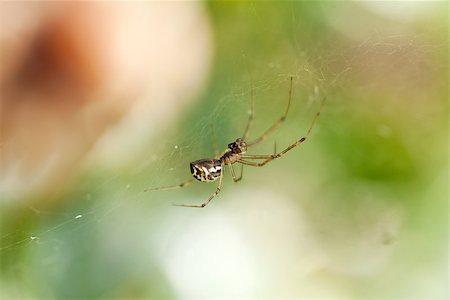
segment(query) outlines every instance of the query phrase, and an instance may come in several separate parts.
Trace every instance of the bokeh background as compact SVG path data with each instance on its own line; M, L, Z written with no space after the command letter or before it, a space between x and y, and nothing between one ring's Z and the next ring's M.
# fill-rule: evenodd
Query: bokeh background
M1 261L0 299L448 299L448 2L280 2L182 2L22 3L4 2L0 3L1 157L0 195L1 215L0 253ZM222 191L205 210L174 207L172 203L201 203L215 190L215 184L199 183L173 191L142 192L145 188L176 184L190 178L188 162L213 156L211 126L215 129L220 150L243 133L248 117L252 89L255 97L255 121L250 134L254 139L282 114L288 98L290 75L294 77L292 106L285 124L260 145L248 152L256 154L272 153L275 141L279 150L303 136L325 96L327 100L309 140L300 147L262 168L245 167L243 180L235 184L226 173Z

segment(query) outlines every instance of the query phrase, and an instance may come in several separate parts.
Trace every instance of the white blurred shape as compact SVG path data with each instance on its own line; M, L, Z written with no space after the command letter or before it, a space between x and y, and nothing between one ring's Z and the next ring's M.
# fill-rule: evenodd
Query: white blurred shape
M252 246L252 252L259 266L259 277L261 289L260 294L269 299L297 299L301 298L344 299L341 295L343 292L339 286L329 286L314 276L327 265L327 257L323 255L323 251L317 246L314 236L304 215L302 207L296 203L296 196L289 197L283 184L275 183L266 189L264 188L240 190L239 194L232 198L240 200L232 202L234 210L229 214L238 224ZM302 197L307 197L307 183L300 182L296 183L296 190L303 190Z
M174 238L173 243L161 257L170 281L181 299L198 299L216 296L227 298L234 297L255 297L256 286L258 281L258 274L252 251L251 246L240 230L232 224L228 218L220 213L214 213L212 209L201 211L205 215L199 217L198 221L194 221L185 226L182 231L177 232L181 235Z

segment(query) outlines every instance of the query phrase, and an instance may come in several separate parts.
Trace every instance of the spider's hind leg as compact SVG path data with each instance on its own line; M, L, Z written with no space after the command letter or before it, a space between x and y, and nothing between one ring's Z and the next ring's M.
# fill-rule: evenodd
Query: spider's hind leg
M219 182L215 192L209 197L206 201L199 205L183 204L172 204L175 206L184 207L199 208L203 208L207 206L210 202L221 190L223 175L223 171L220 175ZM221 169L223 170L223 163Z
M189 180L177 185L167 186L161 187L147 188L143 190L144 192L160 190L168 190L181 188L191 184L196 180L193 178Z
M211 133L212 145L214 152L214 157L217 159L220 155L217 145L217 138L215 132L214 125L212 124L210 124L211 129Z
M245 140L247 140L249 135L249 132L253 122L254 116L254 91L253 84L252 82L251 89L251 108L250 106L249 116L246 128L244 133L242 137Z

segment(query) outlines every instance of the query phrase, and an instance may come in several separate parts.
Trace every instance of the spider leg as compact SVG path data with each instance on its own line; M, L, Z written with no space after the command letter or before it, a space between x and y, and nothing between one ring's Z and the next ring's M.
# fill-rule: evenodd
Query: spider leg
M264 161L259 163L249 162L239 158L238 162L248 165L260 167L264 166L264 165L273 160L282 156L295 147L299 145L305 141L307 139L304 137L292 144L282 151L274 155L241 155L242 158L253 159L265 159Z
M253 84L252 82L251 89L251 105L249 114L249 118L247 124L243 137L243 138L245 141L248 137L250 128L253 122L254 116L254 93Z
M242 159L240 159L236 162L243 164L241 165L245 165L257 167L261 167L258 163L254 162L247 161Z
M323 98L318 111L312 121L309 128L308 129L306 135L280 152L272 155L252 155L242 154L240 155L241 159L237 160L242 164L253 166L259 166L257 167L263 166L269 162L273 160L282 156L292 149L301 144L307 139L311 132L316 122L320 115L321 109L326 99L327 98ZM262 162L258 163L249 162L242 159L266 159Z
M236 177L233 166L232 164L227 164L230 170L230 172L232 176L234 182L238 182L242 179L243 175L243 166L241 163L241 170L240 175L237 179Z
M292 90L293 78L291 75L290 80L290 87L289 92L288 103L284 114L270 127L258 138L251 142L247 143L248 147L253 146L260 143L262 141L272 132L280 126L285 120L289 111L291 102L292 94Z
M212 145L214 152L215 158L217 158L220 154L218 150L217 144L217 140L213 124L209 125L211 126Z
M181 188L186 186L189 185L195 181L195 179L193 178L189 180L177 185L168 186L152 188L147 188L143 190L144 192L160 190L167 190Z
M209 203L221 190L223 175L223 171L220 176L218 185L215 192L203 203L199 205L181 204L172 204L175 206L186 207L199 208L203 208L209 204ZM223 163L222 165L222 171L223 169Z

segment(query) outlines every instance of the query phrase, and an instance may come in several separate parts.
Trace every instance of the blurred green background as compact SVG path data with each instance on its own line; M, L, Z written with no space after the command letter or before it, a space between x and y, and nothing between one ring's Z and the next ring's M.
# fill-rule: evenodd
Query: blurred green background
M0 298L5 299L352 299L447 299L448 291L448 4L444 2L279 2L264 2L209 2L198 4L208 17L211 29L213 59L205 87L196 102L180 111L176 119L158 128L125 164L97 162L93 159L80 161L76 175L62 191L29 197L14 204L3 201L0 245L1 265ZM275 140L280 150L304 135L324 96L327 100L309 140L301 146L263 168L245 167L243 180L235 185L226 172L222 191L205 210L173 207L170 203L200 203L214 191L215 184L198 183L179 190L143 193L143 188L176 184L190 178L188 166L190 161L213 156L210 125L214 126L220 150L242 134L247 121L252 86L255 96L255 119L250 138L255 138L282 115L288 97L290 75L294 77L292 105L286 122L262 144L248 151L253 154L272 153Z

